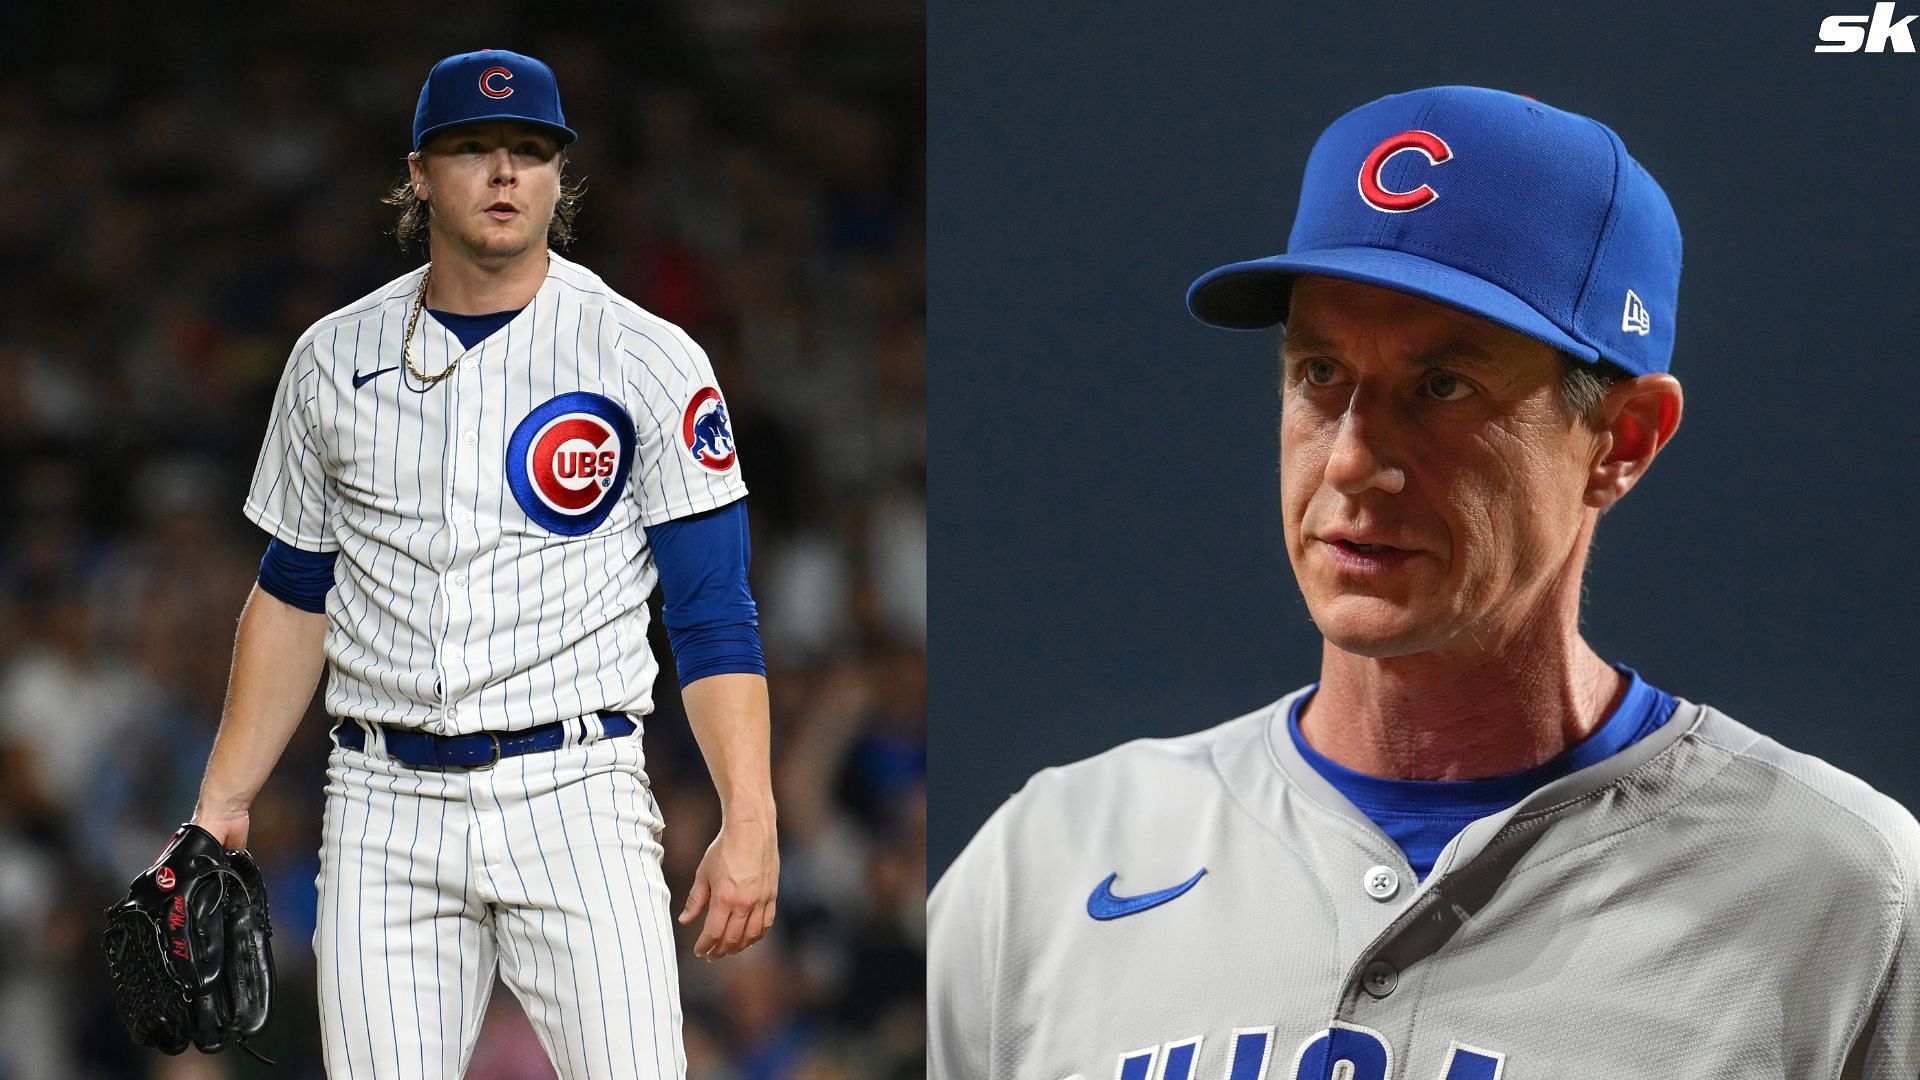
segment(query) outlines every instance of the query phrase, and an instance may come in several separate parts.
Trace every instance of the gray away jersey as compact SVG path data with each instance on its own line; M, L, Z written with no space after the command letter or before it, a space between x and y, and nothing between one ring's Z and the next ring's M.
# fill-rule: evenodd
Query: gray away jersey
M646 639L647 601L657 575L643 527L725 505L745 495L724 404L706 354L682 331L620 296L590 271L557 255L532 303L470 351L432 316L420 318L415 349L422 372L456 367L444 381L424 388L406 370L402 343L423 267L316 323L298 342L288 363L244 510L266 532L295 548L340 552L327 605L328 713L447 734L515 730L607 710L647 714L657 667Z
M1393 843L1298 756L1284 724L1293 695L1261 711L1188 737L1134 742L1083 762L1041 772L989 820L930 895L930 1074L937 1080L1321 1080L1507 1080L1920 1077L1920 942L1914 933L1920 826L1897 804L1821 761L1786 749L1712 709L1683 702L1666 726L1608 760L1547 785L1510 810L1468 826L1420 884Z

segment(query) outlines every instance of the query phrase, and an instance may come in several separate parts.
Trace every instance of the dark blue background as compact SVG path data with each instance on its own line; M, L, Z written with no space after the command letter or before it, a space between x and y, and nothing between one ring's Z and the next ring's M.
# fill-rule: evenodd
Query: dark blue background
M1821 17L1873 9L1867 0L1680 11L1673 4L1511 5L1153 3L936 2L930 11L931 872L936 878L983 819L1035 769L1087 756L1129 738L1198 730L1258 706L1315 677L1320 643L1290 578L1276 503L1274 336L1207 330L1183 311L1189 280L1218 263L1282 250L1307 152L1320 128L1348 108L1389 92L1455 81L1509 88L1606 121L1666 187L1687 243L1674 369L1688 391L1685 424L1648 479L1599 528L1585 612L1586 633L1602 654L1920 805L1920 710L1914 703L1916 460L1912 447L1920 365L1913 343L1920 55L1815 55Z

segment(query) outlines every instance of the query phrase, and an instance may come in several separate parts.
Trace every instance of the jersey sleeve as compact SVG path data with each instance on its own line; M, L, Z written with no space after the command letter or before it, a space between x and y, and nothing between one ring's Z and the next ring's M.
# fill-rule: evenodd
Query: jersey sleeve
M323 553L304 551L276 539L270 542L260 564L257 580L263 590L289 605L314 614L325 614L325 597L331 588L338 552Z
M328 487L312 407L317 377L310 345L297 349L287 365L276 393L268 427L243 508L245 515L275 539L302 550L321 553L337 551L339 545L329 529Z
M648 543L654 553L663 599L661 615L675 659L680 687L710 675L737 673L766 675L765 660L757 628L757 608L749 587L750 542L745 499L705 513L645 527Z
M1907 881L1898 925L1897 938L1878 994L1859 1029L1847 1066L1841 1076L1920 1078L1920 926L1914 925L1920 918L1915 901L1920 898L1920 884Z
M670 324L656 320L622 324L619 344L630 366L630 386L641 398L635 417L638 447L633 483L641 508L641 525L649 526L713 509L741 498L747 493L734 440L733 420L706 353L684 333Z
M995 1055L992 1021L1000 956L1005 898L1006 820L1012 812L1012 800L997 811L968 844L933 889L928 900L928 1073L930 1080L983 1080L990 1077Z

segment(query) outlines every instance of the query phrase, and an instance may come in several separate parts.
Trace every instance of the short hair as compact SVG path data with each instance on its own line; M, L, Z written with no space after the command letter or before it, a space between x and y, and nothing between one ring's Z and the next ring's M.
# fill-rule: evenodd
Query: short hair
M1590 425L1597 426L1600 420L1600 410L1610 390L1616 385L1631 378L1630 373L1607 361L1588 362L1560 349L1557 353L1562 367L1558 388L1562 403L1572 415L1583 419Z
M427 251L430 232L430 200L416 198L410 169L405 170L382 197L381 203L399 208L393 231L396 240L404 252ZM574 225L585 190L584 181L574 180L566 174L567 157L563 149L558 156L560 172L557 200L548 230L548 243L555 248L564 249L574 240Z

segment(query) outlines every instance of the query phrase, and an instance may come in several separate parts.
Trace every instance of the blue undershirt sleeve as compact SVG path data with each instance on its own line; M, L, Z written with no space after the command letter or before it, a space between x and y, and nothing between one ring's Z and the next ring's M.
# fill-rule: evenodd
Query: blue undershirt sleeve
M270 543L260 564L258 581L264 591L292 606L316 614L324 613L326 595L333 582L333 574L338 552L319 553L303 550L274 539Z
M667 629L681 687L706 676L729 673L765 674L766 668L757 626L757 608L747 583L750 560L748 524L744 498L717 509L647 527L645 531L654 555L664 598L662 620Z

